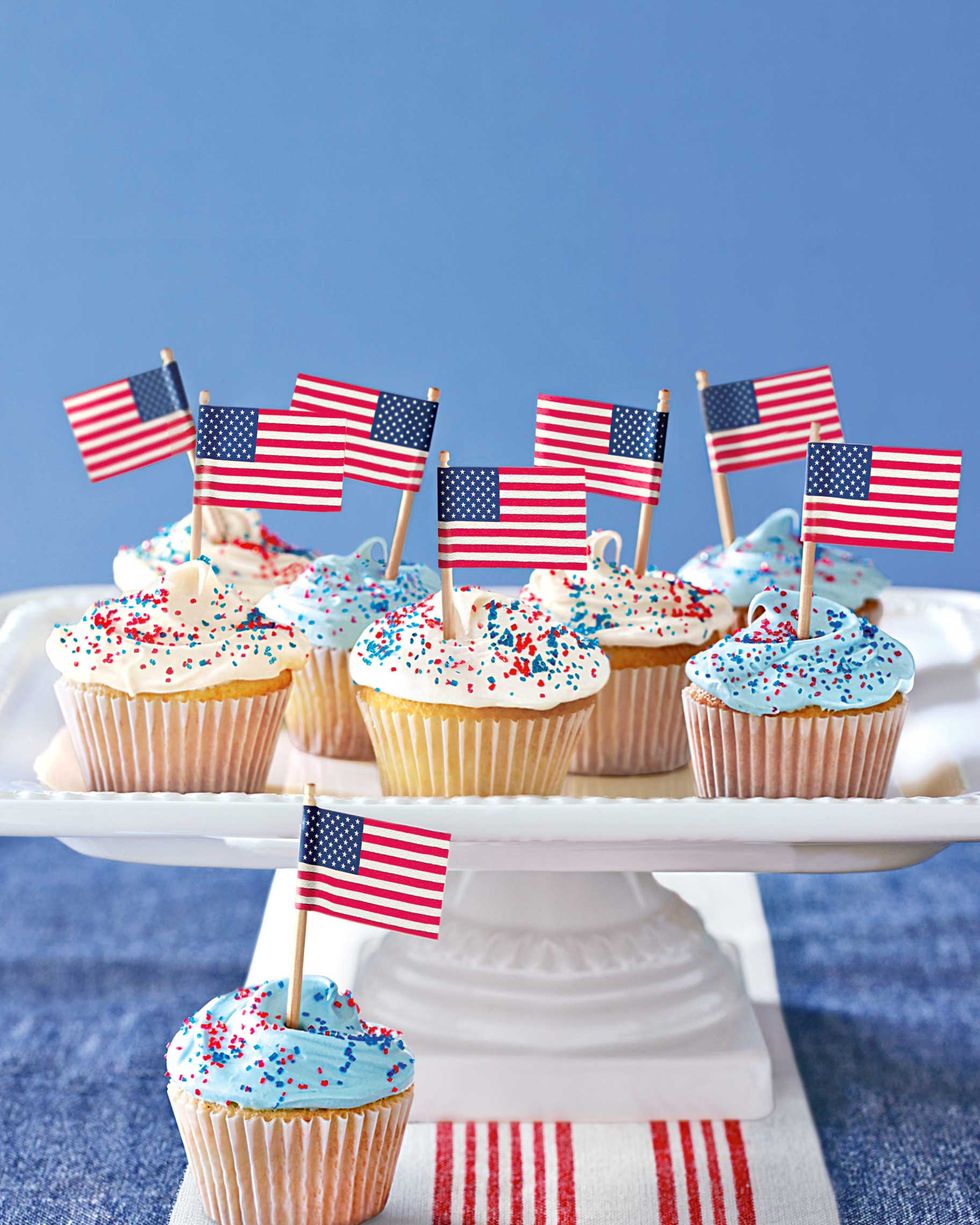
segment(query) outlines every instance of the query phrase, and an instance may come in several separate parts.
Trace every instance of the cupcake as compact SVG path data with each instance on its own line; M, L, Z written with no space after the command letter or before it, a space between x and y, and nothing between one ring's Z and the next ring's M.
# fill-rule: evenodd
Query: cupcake
M385 794L431 796L558 793L578 741L599 692L609 677L609 666L596 640L579 634L524 598L511 599L465 586L454 593L458 640L443 641L441 596L435 594L414 605L389 613L363 630L351 653L350 674L375 752Z
M217 996L184 1023L167 1048L168 1095L206 1215L221 1225L356 1225L381 1213L387 1201L412 1101L414 1059L397 1031L364 1023L353 998L325 977L304 976L300 1029L286 1029L287 982L266 982Z
M535 570L523 593L574 630L597 638L607 655L611 670L610 681L601 691L571 763L572 773L606 775L649 774L677 769L688 760L688 747L680 695L685 685L684 665L695 653L719 639L729 628L734 613L725 596L703 591L664 571L647 571L641 576L620 561L621 539L616 532L604 531L589 536L589 561L585 571ZM605 553L610 542L615 543L616 561L606 561Z
M371 743L354 696L348 668L349 653L360 633L370 622L390 610L419 601L440 587L439 577L425 565L403 563L396 579L384 578L388 547L383 539L374 536L350 556L327 555L317 558L290 583L277 588L262 599L258 608L269 620L298 629L313 647L309 666L297 675L286 711L286 728L294 744L303 751L329 757L362 760L373 758Z
M799 533L799 515L791 509L785 508L772 514L752 532L727 547L716 545L702 551L679 569L679 577L704 589L721 591L735 608L736 628L745 625L749 605L755 596L769 587L791 590L799 588L802 559L802 546ZM859 558L840 548L816 545L814 593L842 605L877 624L882 612L880 594L890 583L870 560Z
M306 567L314 555L311 551L295 548L267 529L256 511L231 508L204 507L202 550L220 580L234 585L253 604L279 584L288 583ZM120 591L142 590L155 585L175 567L189 560L192 517L188 515L137 546L120 548L113 562L113 579Z
M799 592L769 590L756 597L749 606L749 625L690 659L685 669L691 685L682 694L697 793L705 797L881 797L886 787L906 712L906 693L913 687L914 663L909 649L842 605L818 597L813 600L810 638L796 638Z
M195 561L175 567L158 587L96 602L75 625L56 626L47 640L47 655L61 674L55 689L87 789L98 791L258 791L265 782L294 672L303 666L309 651L300 633L264 621L233 586L219 583L207 562Z

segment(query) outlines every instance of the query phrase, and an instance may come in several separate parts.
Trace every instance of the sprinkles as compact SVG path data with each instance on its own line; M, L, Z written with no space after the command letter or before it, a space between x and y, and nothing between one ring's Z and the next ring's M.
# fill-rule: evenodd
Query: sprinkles
M553 619L544 609L523 598L508 600L466 585L456 590L470 595L471 603L460 641L443 641L440 597L433 595L411 606L390 612L366 628L353 647L350 666L352 681L392 695L417 700L472 706L503 706L544 709L596 693L608 679L609 664L595 639Z
M640 577L631 567L604 559L604 548L615 541L618 553L621 542L618 532L594 532L589 538L590 555L586 571L535 570L522 594L579 632L597 636L602 645L662 646L679 642L699 646L731 625L733 613L728 600L720 594L706 592L665 571L647 571Z
M439 588L440 580L432 570L421 564L402 563L395 580L384 577L387 549L384 541L377 537L366 541L351 556L325 555L317 558L288 584L277 587L260 602L261 609L273 621L299 629L314 646L349 650L365 626L391 609L417 602ZM375 546L381 546L384 556L377 557Z
M750 626L728 636L687 661L686 676L695 685L718 698L734 710L757 715L784 713L814 706L827 710L861 709L883 703L899 692L911 690L914 676L914 662L909 649L842 605L814 597L810 638L799 640L796 635L800 593L772 588L756 597L749 608ZM750 620L757 609L763 610L757 620Z
M126 694L157 693L202 688L240 679L260 679L302 667L309 653L304 639L291 628L275 625L249 604L233 586L216 582L212 568L202 560L174 567L164 584L155 590L137 591L95 603L75 625L56 626L47 642L48 656L65 678L81 683L99 683Z
M717 545L702 551L680 568L680 577L707 589L723 592L737 609L747 607L755 595L772 586L790 590L799 588L802 560L802 546L799 534L799 515L793 510L785 508L773 513L751 533L739 538L728 548ZM858 608L869 599L876 598L889 583L871 560L858 558L842 549L817 544L814 577L814 593L835 600L849 608Z
M364 1105L407 1089L413 1080L414 1060L398 1031L365 1023L349 990L341 992L333 981L321 976L304 976L301 1006L301 1031L286 1028L287 979L243 987L214 999L185 1021L166 1048L167 1078L184 1090L209 1101L247 1106L254 1109L337 1108Z
M214 571L222 581L234 584L256 600L278 584L288 583L303 570L313 556L310 550L295 548L263 525L257 511L232 508L206 509L204 548ZM189 514L175 523L161 527L158 533L134 547L124 546L118 551L113 568L117 585L126 590L165 578L173 568L190 560L191 518Z

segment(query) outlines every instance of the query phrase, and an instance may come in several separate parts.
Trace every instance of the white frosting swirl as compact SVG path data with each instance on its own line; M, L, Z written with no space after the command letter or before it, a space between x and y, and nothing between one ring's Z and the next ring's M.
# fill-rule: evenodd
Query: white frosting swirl
M310 654L304 637L291 627L276 626L263 619L232 585L219 583L207 562L193 561L172 569L165 583L152 590L129 593L96 602L75 625L56 626L45 645L50 660L67 680L78 683L101 684L131 696L197 690L234 681L263 679L301 668Z
M454 599L460 639L445 643L442 634L442 602L438 593L414 605L394 610L367 627L355 643L350 659L350 674L354 683L409 700L474 707L503 707L544 710L595 694L608 680L610 666L595 638L580 635L531 602L521 598L511 599L470 587L456 588Z
M234 584L254 604L277 585L292 581L309 563L313 556L311 552L295 549L264 527L258 511L248 509L205 507L203 511L202 553L210 562L221 581ZM113 562L113 578L120 591L141 590L156 584L174 568L190 559L191 518L189 514L136 546L120 548Z
M706 592L665 571L649 570L639 577L632 568L620 562L622 539L615 531L599 531L589 536L589 558L585 571L534 570L523 593L541 603L549 612L578 631L595 635L603 646L657 647L678 644L701 646L730 627L734 610L725 595ZM615 543L615 562L609 562L604 556L610 543Z

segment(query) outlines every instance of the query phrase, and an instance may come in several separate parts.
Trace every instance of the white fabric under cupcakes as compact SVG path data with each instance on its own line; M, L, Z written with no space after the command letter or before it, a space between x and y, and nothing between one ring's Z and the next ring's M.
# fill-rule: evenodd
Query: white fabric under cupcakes
M695 701L685 689L682 699L697 794L702 797L777 798L857 797L880 798L885 793L907 709L907 700L886 709L822 717L752 715Z
M292 688L285 714L286 729L293 743L302 751L322 756L347 760L370 761L374 756L371 741L356 699L349 672L349 651L337 648L315 647L304 669L294 673Z
M172 1085L167 1092L206 1214L220 1225L357 1225L382 1213L389 1195L412 1101L412 1089L357 1110L320 1111L307 1117L291 1111L277 1116L207 1104Z
M113 695L76 686L60 678L54 686L87 791L260 792L266 781L289 692L289 686L249 697L182 701Z
M592 711L592 704L571 710L560 708L523 718L480 716L462 719L448 712L436 715L379 707L357 696L373 744L384 795L422 796L552 794L560 792L573 753Z
M599 693L571 762L570 773L582 775L643 775L671 771L685 765L689 755L687 736L680 695L687 683L683 664L612 669L608 683Z

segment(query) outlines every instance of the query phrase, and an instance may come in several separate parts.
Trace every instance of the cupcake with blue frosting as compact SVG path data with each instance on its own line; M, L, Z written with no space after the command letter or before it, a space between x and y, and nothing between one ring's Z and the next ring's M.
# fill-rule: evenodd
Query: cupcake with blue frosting
M349 671L350 652L365 626L386 613L421 600L440 588L440 578L425 565L402 562L397 577L386 579L387 544L381 537L372 537L350 555L326 555L316 558L290 583L277 587L260 601L259 609L270 621L299 630L313 651L305 669L297 675L286 713L286 727L292 741L300 750L323 756L353 760L371 760L374 751L355 698Z
M746 625L749 605L757 594L771 587L787 590L799 589L803 553L797 512L784 508L774 512L747 535L739 537L729 546L716 545L701 551L678 570L679 577L702 588L722 592L734 607L737 627ZM890 583L873 562L836 547L817 545L813 585L815 595L838 603L877 624L882 612L881 593Z
M221 1225L338 1225L357 1225L380 1214L387 1201L412 1102L415 1060L397 1031L363 1022L355 1000L325 977L304 976L298 1029L286 1028L287 982L283 979L244 987L213 999L185 1021L168 1046L166 1060L169 1098L207 1217Z
M913 684L915 664L908 648L841 604L814 597L809 638L797 638L799 592L772 589L757 595L748 608L749 625L689 659L685 669L689 684L682 695L697 793L705 797L882 797L887 784L906 713L908 692Z

